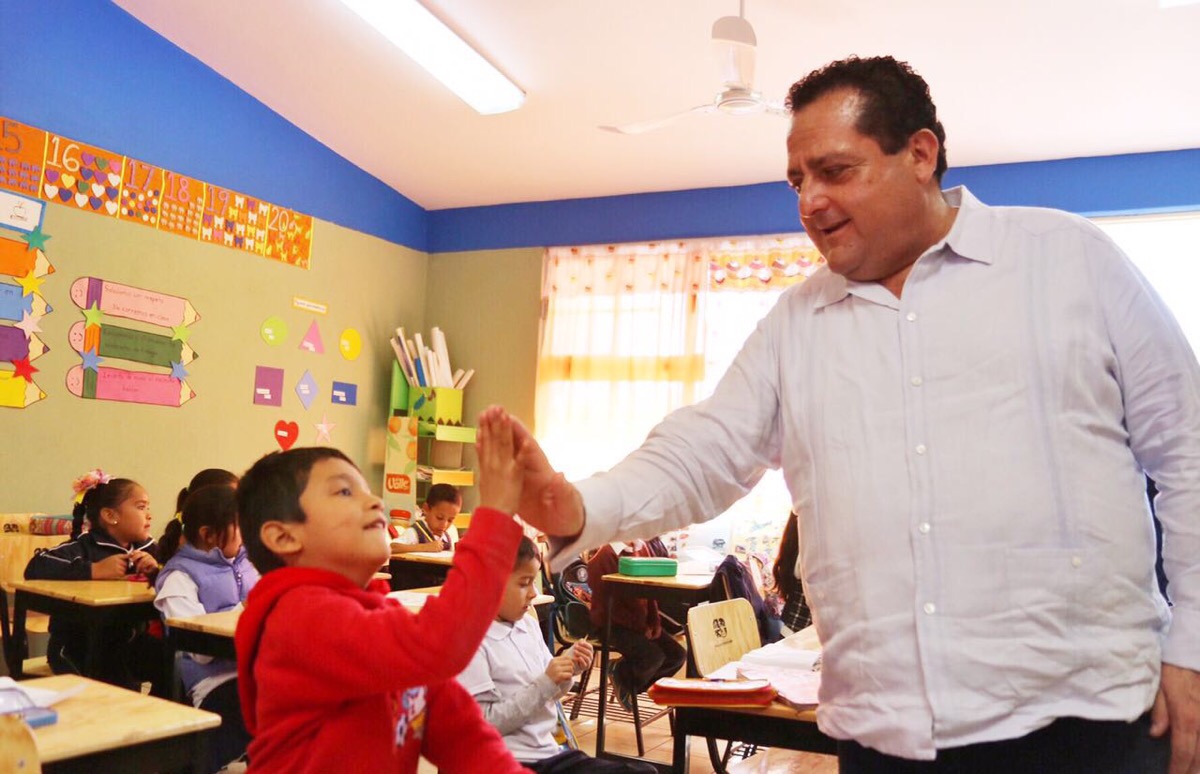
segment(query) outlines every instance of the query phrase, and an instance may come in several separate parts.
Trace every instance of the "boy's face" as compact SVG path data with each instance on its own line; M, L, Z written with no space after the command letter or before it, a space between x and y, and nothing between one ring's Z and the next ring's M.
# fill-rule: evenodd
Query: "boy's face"
M432 534L439 537L443 535L453 522L459 511L458 503L440 502L432 506L423 506L425 520Z
M298 500L306 519L304 523L288 524L298 547L290 564L325 569L341 574L364 586L389 556L387 523L381 499L372 494L362 475L352 464L338 458L329 458L316 463L310 471L306 487Z
M534 584L540 565L538 559L534 558L520 563L510 576L503 595L497 618L501 621L514 623L520 620L528 611L531 603L538 593Z

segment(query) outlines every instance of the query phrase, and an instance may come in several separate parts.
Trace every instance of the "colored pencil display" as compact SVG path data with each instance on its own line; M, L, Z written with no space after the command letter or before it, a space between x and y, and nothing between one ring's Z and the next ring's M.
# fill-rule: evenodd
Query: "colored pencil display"
M0 407L13 408L24 408L45 398L46 394L33 382L22 377L11 371L0 371Z
M23 288L19 285L0 283L0 319L20 322L24 315L40 317L54 310L39 293L25 294Z
M173 364L187 365L196 358L196 353L188 344L165 334L151 333L112 325L88 326L82 321L75 322L67 334L71 348L82 354L86 351L94 352L103 358L113 358L170 368Z
M43 277L54 272L54 268L41 250L29 249L26 243L22 241L0 238L0 273L14 277L24 277L31 274L35 277Z
M66 375L66 387L71 394L82 398L178 407L196 396L185 380L175 378L169 374L152 373L126 370L101 366L94 369L74 365Z
M171 328L189 325L201 318L190 302L185 299L159 292L147 290L91 277L81 277L73 282L70 291L71 300L80 308L86 310L96 307L105 315L123 318Z
M22 359L35 360L49 351L49 347L36 335L27 336L22 329L9 326L0 326L0 361L13 361Z

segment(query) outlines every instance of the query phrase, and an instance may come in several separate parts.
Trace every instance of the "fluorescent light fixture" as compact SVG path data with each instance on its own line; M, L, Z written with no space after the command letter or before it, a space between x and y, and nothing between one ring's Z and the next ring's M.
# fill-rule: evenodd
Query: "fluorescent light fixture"
M416 0L342 0L342 2L378 30L389 40L478 112L486 115L514 111L523 104L525 95L520 89Z

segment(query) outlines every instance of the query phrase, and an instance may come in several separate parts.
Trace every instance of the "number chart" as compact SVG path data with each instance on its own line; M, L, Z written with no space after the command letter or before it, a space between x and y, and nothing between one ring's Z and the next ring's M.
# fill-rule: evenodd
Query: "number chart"
M313 217L130 157L122 156L0 116L0 188L125 221L134 222L180 236L246 252L307 269L311 258Z

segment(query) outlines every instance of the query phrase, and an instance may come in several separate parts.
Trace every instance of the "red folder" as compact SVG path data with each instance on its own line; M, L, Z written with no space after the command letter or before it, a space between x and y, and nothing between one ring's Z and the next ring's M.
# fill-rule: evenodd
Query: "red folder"
M656 704L665 706L728 707L764 707L772 703L778 692L765 680L745 680L729 681L723 680L662 678L649 688L648 695Z

